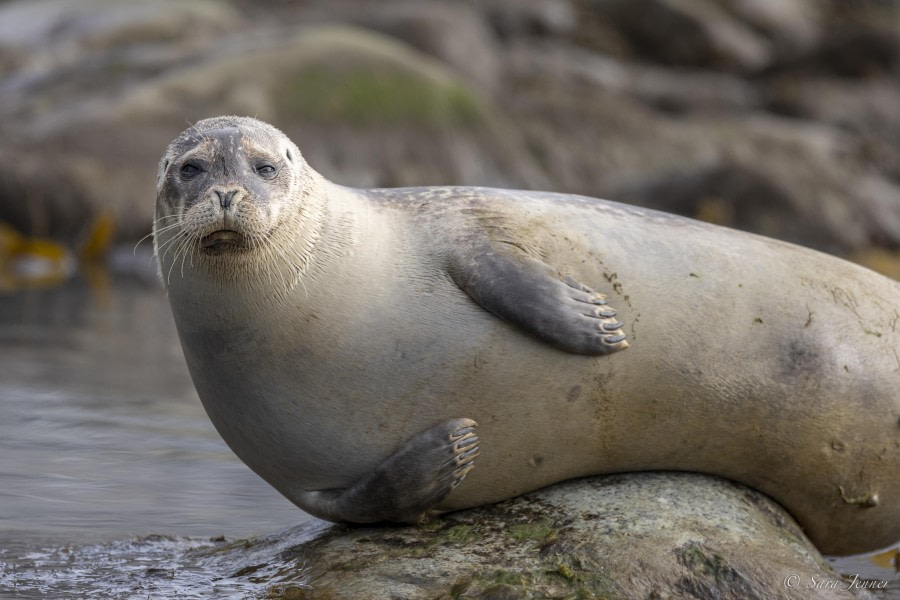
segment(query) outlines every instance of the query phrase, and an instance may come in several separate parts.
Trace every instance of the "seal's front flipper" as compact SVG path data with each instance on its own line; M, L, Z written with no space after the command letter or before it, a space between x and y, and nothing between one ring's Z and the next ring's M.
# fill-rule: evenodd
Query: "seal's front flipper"
M486 310L532 334L541 340L568 352L590 355L606 354L629 347L622 330L623 324L616 319L616 311L607 305L605 296L569 278L565 278L547 264L530 256L519 248L509 244L510 250L487 247L479 255L471 254L464 258L457 256L451 263L449 270L454 282Z
M345 490L302 491L295 496L295 502L302 508L313 515L327 520L366 523L386 521L397 522L419 522L457 486L474 466L474 460L479 452L479 439L475 433L476 423L469 419L454 419L442 423L416 436L367 475Z

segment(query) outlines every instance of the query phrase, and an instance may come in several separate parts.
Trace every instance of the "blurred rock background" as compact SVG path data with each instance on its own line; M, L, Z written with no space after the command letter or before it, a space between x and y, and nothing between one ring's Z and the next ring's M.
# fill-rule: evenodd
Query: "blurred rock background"
M222 113L251 115L273 123L292 137L315 169L338 183L360 186L477 185L543 189L591 195L666 210L799 243L845 256L898 276L896 252L900 244L900 0L486 0L365 2L361 0L221 1L19 0L0 2L0 221L27 235L53 239L71 247L115 230L115 239L132 242L150 231L157 162L168 142L192 122Z

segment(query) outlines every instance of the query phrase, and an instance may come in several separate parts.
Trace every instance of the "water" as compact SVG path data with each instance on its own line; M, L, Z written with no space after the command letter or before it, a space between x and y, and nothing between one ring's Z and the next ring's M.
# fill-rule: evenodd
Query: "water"
M182 550L220 536L243 537L274 531L310 519L243 465L222 442L203 411L188 374L163 290L147 272L139 271L129 276L111 276L105 273L77 277L57 288L0 295L0 564L0 597L40 597L48 591L30 587L41 575L52 581L70 545L78 544L87 563L91 552L123 563L159 563L163 554L174 558Z

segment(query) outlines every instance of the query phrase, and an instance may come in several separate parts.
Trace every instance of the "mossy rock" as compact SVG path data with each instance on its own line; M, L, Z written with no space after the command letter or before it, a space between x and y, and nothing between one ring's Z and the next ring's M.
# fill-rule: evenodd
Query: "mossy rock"
M191 118L203 118L212 108L215 113L250 114L281 125L300 122L351 125L455 126L476 123L487 116L488 106L475 91L441 63L387 36L351 26L312 26L292 35L240 53L235 52L176 71L160 79L155 85L135 92L126 102L127 112L134 118L173 110L183 115L187 111Z
M453 126L477 123L484 115L485 107L475 92L447 69L431 59L382 36L346 27L329 27L315 30L300 36L296 45L298 65L288 69L272 89L276 105L283 114L319 121L357 125L409 125L432 127Z
M390 37L358 28L318 25L297 30L271 29L266 37L236 35L214 51L192 56L188 49L172 48L185 59L129 85L67 88L62 81L37 91L26 106L46 105L43 130L23 125L7 138L3 152L8 168L0 168L0 196L28 200L0 206L0 218L24 231L74 239L89 219L101 213L112 213L120 236L137 239L147 233L152 220L155 167L165 146L193 121L221 114L252 115L278 126L297 142L307 159L327 176L342 183L366 187L460 183L504 187L529 187L534 171L520 146L498 130L492 105L443 64ZM98 69L94 63L69 67L68 80L77 81ZM66 97L65 109L49 98ZM56 165L49 174L45 164Z
M336 599L395 597L407 599L478 600L678 598L736 600L786 600L798 597L788 582L831 581L843 583L808 541L788 514L765 496L736 484L712 477L683 473L643 473L589 478L567 482L491 506L450 514L421 527L327 527L310 536L302 531L282 533L255 543L251 549L215 553L217 561L232 561L230 573L237 579L254 577L271 598ZM818 599L865 598L843 584L816 590Z
M548 540L554 539L558 536L558 532L549 520L544 519L536 522L523 523L511 525L508 529L508 535L513 539L517 541L527 541L542 542Z

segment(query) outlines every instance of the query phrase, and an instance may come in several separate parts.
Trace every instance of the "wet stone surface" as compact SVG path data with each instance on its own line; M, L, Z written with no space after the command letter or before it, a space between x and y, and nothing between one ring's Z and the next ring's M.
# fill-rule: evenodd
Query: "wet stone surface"
M648 473L580 479L491 506L452 514L418 527L349 527L316 521L261 538L233 541L152 536L129 541L31 552L14 567L0 561L0 586L26 597L90 590L92 598L151 597L206 598L482 598L619 598L800 599L814 586L817 599L870 598L863 581L844 578L834 572L784 511L760 494L730 482L694 474Z

